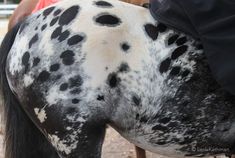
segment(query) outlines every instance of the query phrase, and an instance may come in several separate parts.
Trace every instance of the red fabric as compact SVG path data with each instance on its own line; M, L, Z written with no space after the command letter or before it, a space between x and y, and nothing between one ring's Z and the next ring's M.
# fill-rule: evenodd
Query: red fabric
M60 0L39 0L39 1L36 6L32 12L33 13L46 7L59 1Z

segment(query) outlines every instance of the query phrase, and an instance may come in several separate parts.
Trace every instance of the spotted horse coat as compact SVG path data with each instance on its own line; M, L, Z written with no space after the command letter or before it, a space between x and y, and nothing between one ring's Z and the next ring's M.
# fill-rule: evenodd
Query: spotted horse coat
M154 20L147 9L118 1L104 0L65 0L34 14L26 19L21 25L6 60L5 70L9 86L27 115L57 151L60 157L67 158L97 158L101 156L101 150L105 129L105 125L109 124L114 128L125 138L136 145L144 149L164 155L175 157L192 156L204 156L220 154L232 154L234 150L235 134L235 113L234 98L224 91L213 79L204 54L201 45L186 35L170 29Z

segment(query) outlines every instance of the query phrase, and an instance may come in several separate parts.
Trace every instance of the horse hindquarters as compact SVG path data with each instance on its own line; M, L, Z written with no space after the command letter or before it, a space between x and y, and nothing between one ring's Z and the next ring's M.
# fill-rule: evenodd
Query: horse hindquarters
M1 61L0 70L0 80L1 80L0 84L3 102L2 106L4 112L5 128L5 146L6 144L5 153L5 157L8 158L58 158L58 155L42 134L36 127L28 117L21 107L17 99L12 92L9 86L6 75L5 70L6 62L8 54L14 42L17 33L21 25L17 24L10 32L8 32L3 41L0 50L0 63Z

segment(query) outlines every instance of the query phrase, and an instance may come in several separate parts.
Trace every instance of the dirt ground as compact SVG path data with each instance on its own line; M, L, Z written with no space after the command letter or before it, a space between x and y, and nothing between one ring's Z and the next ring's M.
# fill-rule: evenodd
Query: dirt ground
M104 145L103 146L102 158L136 158L134 147L134 145L128 142L123 138L115 131L110 127L107 130L105 141ZM147 152L147 158L169 158L164 156L163 156L149 152Z

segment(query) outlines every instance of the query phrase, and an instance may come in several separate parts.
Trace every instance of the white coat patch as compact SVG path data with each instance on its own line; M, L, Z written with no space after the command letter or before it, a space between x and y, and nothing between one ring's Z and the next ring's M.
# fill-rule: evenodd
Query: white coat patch
M47 118L45 110L43 109L40 110L39 108L34 108L34 111L38 118L41 123L45 122L45 121Z

